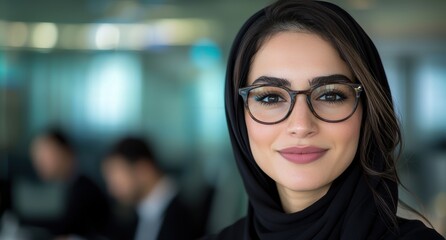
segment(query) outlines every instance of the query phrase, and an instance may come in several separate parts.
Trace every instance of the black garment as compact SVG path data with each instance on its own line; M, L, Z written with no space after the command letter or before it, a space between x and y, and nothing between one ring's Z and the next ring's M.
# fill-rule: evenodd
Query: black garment
M190 240L195 239L204 233L198 229L199 223L192 217L193 215L188 205L183 202L179 194L178 194L170 201L163 214L162 224L159 229L156 239L161 240L169 240L173 239ZM138 224L138 215L136 211L132 211L127 217L126 221L122 221L122 219L114 219L107 231L107 239L112 240L130 240L135 238Z
M243 53L240 58L241 70L235 69L237 54L244 48L257 48L256 43L248 42L246 46L241 46L241 42L245 35L252 27L265 19L271 18L271 12L278 11L287 11L292 18L314 28L325 28L326 18L333 24L341 26L344 35L354 40L355 48L383 89L383 93L391 99L390 90L380 58L374 45L367 35L348 13L331 3L312 1L296 1L286 0L279 3L283 5L290 4L280 10L275 9L276 4L261 10L254 15L243 25L234 42L229 57L226 75L225 98L226 115L232 145L237 164L243 180L249 199L249 204L247 216L224 230L216 236L211 236L204 239L260 239L264 240L299 239L316 239L320 240L337 239L444 239L438 233L428 228L419 221L411 221L403 219L398 219L398 228L392 227L390 221L377 206L370 188L374 189L381 194L392 214L396 214L398 194L397 184L392 181L365 175L359 164L359 160L355 159L349 168L334 181L326 195L307 208L299 212L288 214L283 212L276 186L273 180L266 175L256 164L250 149L244 117L244 110L243 103L237 92L238 88L243 87L247 78L252 56ZM375 171L382 171L385 163L381 155L375 152L369 157ZM237 76L241 80L238 86L233 78ZM292 5L293 9L287 8Z
M3 213L11 208L11 184L8 180L4 180L0 179L0 218L2 217Z
M138 224L138 216L135 209L131 208L128 206L121 205L117 202L112 205L112 212L107 228L105 235L107 240L131 240L135 238L136 229Z
M162 240L178 239L185 240L190 240L195 239L200 236L196 222L191 216L192 214L190 210L186 204L180 199L178 194L170 203L167 208L164 214L164 218L158 234L157 239Z
M219 240L228 239L356 239L381 239L385 240L398 239L443 239L440 235L417 220L398 219L399 227L398 232L386 226L377 212L375 204L358 165L355 163L335 181L327 194L317 202L302 211L292 214L286 214L279 210L268 209L264 206L260 209L256 209L250 203L248 216L223 230L219 235L206 238Z
M108 200L105 195L94 182L85 176L82 175L77 177L70 187L67 198L68 203L64 217L59 228L55 230L55 234L72 234L74 233L83 236L93 238L93 236L98 237L102 234L106 226L110 212Z
M402 240L409 239L443 239L440 235L434 231L428 228L422 223L419 221L409 220L403 219L399 219L399 224L401 235L397 237L391 234L387 234L386 236L383 236L382 240L393 239L398 239ZM208 237L202 239L213 239L217 240L234 239L250 239L248 238L244 238L244 231L246 227L246 218L242 218L234 224L222 230L220 234ZM358 239L356 238L344 238L347 239ZM368 239L373 239L370 235ZM335 237L334 237L334 239L340 239ZM349 231L355 231L352 229ZM326 239L331 239L330 237Z

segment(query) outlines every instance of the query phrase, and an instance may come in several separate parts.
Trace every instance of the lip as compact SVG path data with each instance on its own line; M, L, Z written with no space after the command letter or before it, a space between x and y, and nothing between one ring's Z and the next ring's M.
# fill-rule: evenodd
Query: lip
M326 153L328 149L321 148L312 146L309 146L305 147L292 147L283 149L278 151L281 156L287 160L294 163L299 164L304 164L309 163L315 161L320 158Z

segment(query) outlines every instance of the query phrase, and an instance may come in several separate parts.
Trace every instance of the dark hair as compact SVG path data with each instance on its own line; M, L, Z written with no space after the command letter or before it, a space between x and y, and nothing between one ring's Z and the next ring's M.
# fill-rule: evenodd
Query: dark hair
M398 226L396 212L398 201L392 193L397 191L391 183L400 183L395 166L401 150L401 134L399 124L393 108L392 96L382 63L376 48L368 36L353 18L345 11L331 3L306 0L280 0L251 18L252 23L246 30L240 30L245 33L236 37L241 41L237 50L231 50L237 52L234 66L228 66L228 74L233 81L233 89L225 89L232 92L233 102L238 108L237 113L239 117L243 118L243 104L237 92L239 88L245 86L251 63L257 52L266 39L279 32L288 31L311 33L319 35L334 47L352 72L356 82L360 82L364 89L364 93L361 97L361 103L363 107L363 114L361 130L361 136L356 156L360 163L369 185L379 212L387 224L396 228ZM378 191L371 184L375 181L382 182L385 191Z
M142 138L136 137L125 137L117 142L111 149L108 153L107 157L115 156L119 156L123 158L127 162L132 164L138 161L145 161L149 162L156 167L158 166L155 160L154 153L147 141Z
M72 142L68 135L62 128L58 127L51 127L47 129L42 133L38 136L44 138L53 142L63 149L68 153L72 154L74 150L73 147Z

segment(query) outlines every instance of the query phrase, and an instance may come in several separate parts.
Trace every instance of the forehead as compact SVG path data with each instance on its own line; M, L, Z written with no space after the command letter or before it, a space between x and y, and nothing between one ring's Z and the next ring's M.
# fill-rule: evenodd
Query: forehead
M352 80L352 75L347 65L341 58L336 49L328 42L316 34L312 33L287 31L277 33L266 39L263 43L258 51L253 58L248 78L248 84L252 84L253 81L262 76L268 76L284 78L289 80L293 85L302 82L308 84L308 81L316 77L337 74L343 74Z
M109 167L109 168L126 169L130 168L130 164L126 161L124 157L119 155L112 155L107 157L105 163L104 161L105 166Z
M44 149L53 150L55 151L61 149L61 148L53 139L46 137L42 136L35 139L32 144L35 150L36 149Z

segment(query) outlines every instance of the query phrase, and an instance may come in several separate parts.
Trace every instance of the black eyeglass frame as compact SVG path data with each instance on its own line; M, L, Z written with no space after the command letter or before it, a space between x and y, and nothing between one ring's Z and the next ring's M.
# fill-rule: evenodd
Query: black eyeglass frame
M252 119L259 123L267 125L271 125L279 123L283 121L288 118L292 111L294 107L296 100L296 96L300 94L305 94L307 104L310 110L314 116L323 121L331 123L336 123L344 121L351 117L355 112L357 108L359 101L361 93L363 89L362 85L357 83L343 83L334 82L332 83L325 83L312 86L310 89L306 90L296 91L289 88L285 86L280 86L269 84L258 84L238 89L238 93L243 98L244 106L247 110ZM355 104L351 113L347 116L339 120L328 120L323 118L317 114L313 107L311 103L311 95L314 90L315 89L325 85L329 85L332 84L342 84L347 85L351 87L355 90ZM281 88L288 92L291 98L291 103L287 114L281 119L277 121L273 122L267 122L261 121L255 118L251 112L248 105L248 96L250 91L261 87L276 87Z

